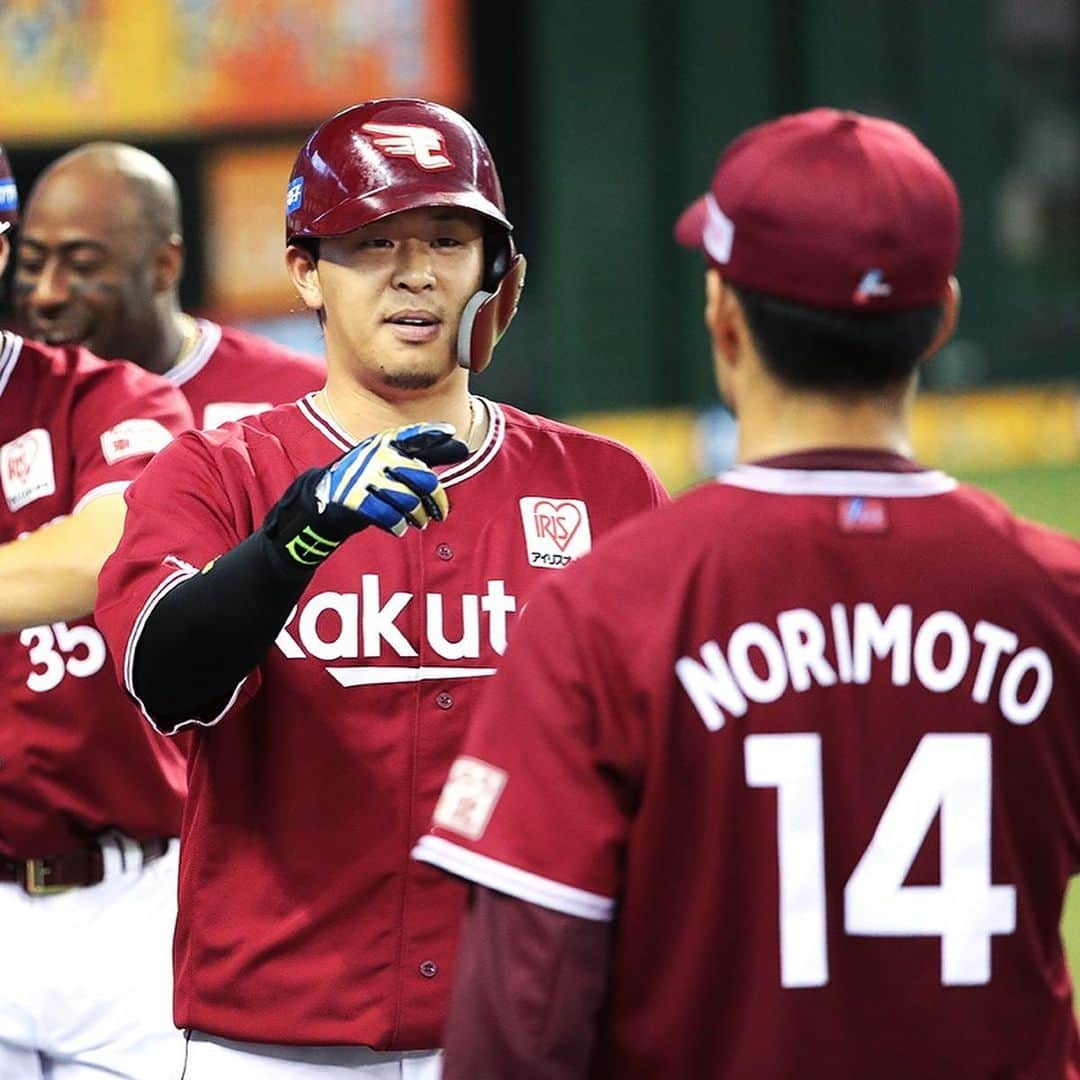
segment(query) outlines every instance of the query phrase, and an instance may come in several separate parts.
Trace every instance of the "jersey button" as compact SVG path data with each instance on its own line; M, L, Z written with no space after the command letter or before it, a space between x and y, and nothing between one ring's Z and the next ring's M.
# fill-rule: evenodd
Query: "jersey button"
M444 561L450 561L453 557L453 550L450 545L441 542L436 549L436 553L439 558Z
M435 698L435 702L438 707L444 710L449 710L454 704L454 697L449 693L444 691L439 693Z
M419 971L422 976L429 979L434 977L438 974L439 968L437 963L432 960L425 960L419 964Z

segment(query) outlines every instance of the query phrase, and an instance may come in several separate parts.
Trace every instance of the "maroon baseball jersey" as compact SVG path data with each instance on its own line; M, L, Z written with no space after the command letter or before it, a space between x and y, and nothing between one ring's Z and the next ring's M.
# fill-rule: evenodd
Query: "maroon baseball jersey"
M148 731L115 679L103 638L90 618L0 634L0 854L17 858L36 858L81 849L100 831L117 827L139 840L178 835L184 781L182 763L174 745ZM98 495L121 490L139 473L153 453L192 422L184 397L163 379L124 362L105 363L82 349L53 349L0 332L0 542L8 543L79 510Z
M182 389L190 404L198 428L214 428L225 422L260 413L280 404L292 402L324 385L326 373L324 362L320 359L288 349L266 338L204 319L198 319L199 340L189 357L165 373L165 377Z
M1072 1077L1080 1058L1059 924L1068 879L1080 866L1080 544L1014 517L992 497L887 454L822 452L744 467L607 537L589 559L537 594L470 729L417 857L525 901L589 920L617 920L599 1076L643 1078L846 1077Z
M426 826L477 695L495 669L517 616L534 586L589 550L591 538L665 498L657 480L635 454L608 440L485 401L490 424L486 443L464 461L441 471L453 511L446 521L398 539L371 528L351 538L321 566L264 661L240 686L223 714L180 729L194 731L183 831L179 918L175 954L177 1024L234 1039L292 1044L364 1044L380 1049L435 1048L445 1014L464 888L409 858L410 847ZM142 619L168 590L254 531L299 472L331 462L352 446L349 439L305 399L215 431L182 436L130 490L126 536L104 570L99 615L127 686Z

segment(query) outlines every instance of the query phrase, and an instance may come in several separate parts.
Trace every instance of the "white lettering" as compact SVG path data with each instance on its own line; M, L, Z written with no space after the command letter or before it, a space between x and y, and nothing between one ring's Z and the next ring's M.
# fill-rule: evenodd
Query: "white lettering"
M488 590L481 600L481 609L489 614L489 640L492 648L500 655L504 654L507 646L507 616L516 610L516 597L506 595L504 580L490 580L488 584Z
M702 645L700 652L703 664L690 657L682 657L675 663L676 674L708 730L717 732L725 725L725 718L720 705L733 717L741 717L747 712L747 700L736 685L719 645L713 640Z
M1053 666L1045 650L1032 646L1016 652L1020 640L1014 632L980 619L972 630L959 614L947 610L935 611L915 626L911 605L895 604L884 617L872 603L862 601L850 608L838 603L830 605L828 622L810 608L793 608L776 614L776 632L770 625L752 620L736 627L724 645L712 639L701 646L700 659L684 655L675 662L675 674L708 730L717 731L725 726L727 716L742 717L752 703L766 704L778 700L788 688L801 693L816 685L827 688L839 682L868 683L875 669L887 664L893 686L910 685L913 674L918 685L936 694L957 690L973 670L971 700L986 705L1005 656L1012 656L1003 673L997 697L1001 714L1013 724L1029 724L1040 716L1048 704L1054 684ZM975 665L973 641L984 647ZM826 657L831 647L836 658L837 671Z
M356 658L358 654L357 622L358 618L358 599L356 595L333 592L325 592L317 595L306 605L299 618L298 631L302 644L311 655L323 660L338 660L344 658ZM333 612L338 618L338 632L336 637L328 640L319 635L317 626L319 617L326 612Z
M439 594L428 594L426 598L428 639L434 651L446 659L478 658L480 654L479 647L479 598L474 594L463 594L462 599L462 636L457 642L451 642L445 637L443 596Z
M973 700L979 703L984 703L988 701L994 678L1002 655L1015 653L1020 641L1016 634L985 621L980 621L975 625L973 636L976 641L985 646L977 671L972 694Z
M878 659L885 659L892 651L892 682L896 685L907 685L910 681L911 657L912 610L909 605L896 605L883 622L874 606L870 603L862 602L855 605L853 624L853 674L855 683L862 684L869 682L871 669L871 650Z
M797 691L806 691L814 680L821 686L833 686L837 680L836 674L825 658L824 654L826 638L825 629L819 617L809 609L801 608L781 612L777 618L778 629L786 658L792 687Z
M775 635L769 628L758 622L749 622L739 626L731 636L728 646L728 661L732 672L746 697L758 703L767 703L777 700L788 686L788 674L783 651ZM760 677L751 665L750 650L754 648L758 649L764 658L766 669L765 678Z
M847 684L853 682L853 662L851 640L846 608L842 604L836 603L831 606L830 611L837 664L840 682Z
M929 616L921 625L915 637L914 650L914 663L916 676L919 682L930 691L940 693L955 689L967 671L971 650L967 627L957 614L946 611L938 611ZM944 668L937 668L934 658L936 644L941 635L949 638L949 657Z
M394 621L412 599L413 594L405 592L395 592L385 605L381 605L380 582L377 574L363 574L362 579L363 614L362 619L363 655L367 658L375 658L381 655L381 647L383 640L402 657L414 657L418 655L417 651L404 636Z
M999 698L999 706L1006 719L1015 724L1027 724L1033 722L1042 712L1049 698L1053 685L1053 672L1049 658L1043 650L1036 647L1029 647L1017 654L1006 669L1002 679ZM1029 698L1024 703L1019 700L1020 683L1029 672L1035 672L1035 684Z

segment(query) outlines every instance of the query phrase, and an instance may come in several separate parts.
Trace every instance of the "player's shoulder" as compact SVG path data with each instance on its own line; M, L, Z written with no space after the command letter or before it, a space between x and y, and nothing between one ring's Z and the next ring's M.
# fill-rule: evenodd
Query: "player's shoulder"
M972 485L959 484L955 492L955 500L982 531L997 538L1016 559L1075 597L1080 597L1080 541L1048 526L1018 516L997 496Z
M297 369L318 378L325 377L325 363L321 358L295 350L262 335L236 327L222 324L216 324L204 319L202 323L213 328L220 336L215 352L215 358L231 358L257 361L265 367Z
M543 448L557 453L571 455L587 455L601 459L625 462L628 466L634 466L651 475L652 471L643 458L631 448L611 438L538 414L530 413L500 401L497 406L505 416L508 436L526 440L538 449Z
M263 455L289 456L289 448L299 442L307 433L310 426L303 414L299 403L289 402L264 411L224 423L212 429L186 431L176 441L180 448L179 452L191 453L221 461L231 458L249 462Z
M0 337L0 366L24 370L37 381L48 382L73 390L76 394L89 388L105 387L114 388L118 394L136 396L149 390L171 390L171 384L163 377L147 371L127 360L104 360L81 346L54 347L5 332Z

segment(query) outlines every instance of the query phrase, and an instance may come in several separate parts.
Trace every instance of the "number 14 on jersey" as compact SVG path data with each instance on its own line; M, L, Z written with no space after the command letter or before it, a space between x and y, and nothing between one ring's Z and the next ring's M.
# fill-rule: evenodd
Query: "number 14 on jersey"
M939 937L941 941L941 982L945 985L984 985L991 980L991 936L1012 934L1016 928L1016 888L991 884L991 742L986 734L928 734L921 739L886 807L873 836L844 888L844 931L849 935L891 937ZM824 986L829 982L821 750L819 734L750 734L744 748L746 778L749 787L776 788L781 980L785 988ZM939 812L941 837L940 880L932 886L903 884Z

